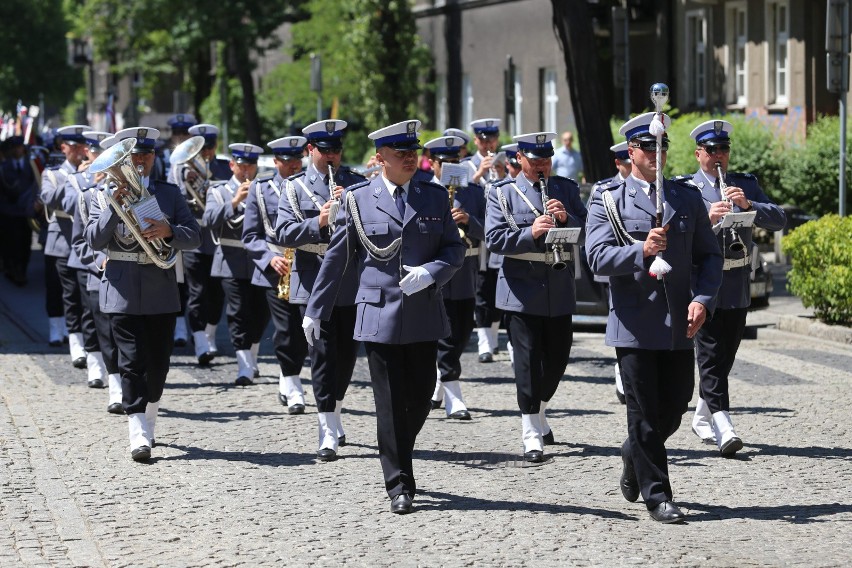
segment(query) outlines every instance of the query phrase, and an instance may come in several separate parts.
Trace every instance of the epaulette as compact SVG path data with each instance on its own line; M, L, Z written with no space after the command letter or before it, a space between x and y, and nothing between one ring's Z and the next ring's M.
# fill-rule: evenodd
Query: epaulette
M685 180L692 180L694 175L690 174L684 174L682 175L681 175L670 178L670 181L679 182Z
M370 180L365 179L364 181L361 181L355 184L346 187L346 191L349 192L353 191L360 188L368 186L370 184Z
M500 187L509 183L513 183L515 180L512 178L505 178L503 179L498 181L493 184L491 184L491 187Z
M612 177L603 179L596 182L592 185L592 192L596 191L599 187L607 184L613 180L614 176Z
M618 188L626 182L624 180L620 180L616 177L615 177L604 180L596 184L595 189L597 191L610 191Z
M684 174L668 179L672 182L682 186L697 190L702 189L694 182L692 174Z
M230 180L229 179L227 180L210 180L208 186L208 188L217 187L228 184Z
M748 173L740 173L728 172L726 175L728 179L733 178L749 179L750 180L757 181L757 177L755 175Z
M289 180L294 180L300 177L306 176L306 172L307 171L303 170L299 172L298 172L287 178L289 182Z
M563 176L553 175L551 177L552 180L554 178L558 180L563 180L563 179L571 182L575 184L576 185L580 185L572 178L567 177Z
M350 168L347 166L340 166L339 171L341 170L349 174L350 175L366 180L367 179L364 175L354 171Z
M257 175L253 181L260 183L264 182L269 181L275 177L276 170L266 172Z

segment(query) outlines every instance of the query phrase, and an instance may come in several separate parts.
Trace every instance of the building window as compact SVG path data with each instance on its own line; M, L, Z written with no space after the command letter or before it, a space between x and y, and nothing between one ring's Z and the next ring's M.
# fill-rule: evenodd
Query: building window
M785 106L789 104L789 55L788 51L789 29L789 13L787 0L778 0L767 3L767 22L768 28L767 41L768 55L767 60L769 65L768 74L768 103L772 105Z
M747 58L746 54L747 38L747 15L745 2L736 2L727 4L726 21L728 56L728 71L727 75L730 79L727 86L728 102L740 106L745 106L747 102Z
M541 96L540 107L542 110L540 127L542 131L558 132L558 104L559 98L557 92L557 78L555 69L551 68L544 68L540 70L541 83L540 90Z
M522 75L520 69L515 65L514 76L514 124L510 125L511 129L511 134L514 135L523 132L522 107L523 99L522 83L521 79Z
M706 105L706 73L707 29L707 20L704 9L686 12L687 53L688 51L687 64L688 90L690 103L701 108Z
M443 132L447 127L447 98L446 77L440 74L436 76L435 105L435 113L436 129Z
M463 74L462 79L462 123L466 128L473 120L473 109L474 101L471 80L469 74Z

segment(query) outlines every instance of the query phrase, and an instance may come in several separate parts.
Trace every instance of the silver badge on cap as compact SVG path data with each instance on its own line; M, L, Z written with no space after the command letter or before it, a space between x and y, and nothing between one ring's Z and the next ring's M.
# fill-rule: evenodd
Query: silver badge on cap
M146 128L141 128L137 129L137 138L141 138L143 139L147 137L148 129Z
M445 138L445 146L448 147L452 147L453 145L453 141L454 141L453 137L448 137L450 138Z
M205 134L207 132L207 128L208 127L204 126L198 129L201 134Z
M722 121L714 121L714 133L718 136L722 134L723 130L723 125Z
M290 140L289 139L289 143L290 147L294 147L298 146L298 139L296 138L294 138Z
M546 135L544 134L539 134L537 135L536 136L536 143L538 144L542 144L544 143L546 139Z
M413 121L412 121L407 124L407 134L412 135L416 132L416 127L417 123Z
M328 134L332 134L335 130L335 125L334 121L327 121L325 124L325 129Z
M85 129L81 127L79 127L75 129L75 133L80 136Z
M495 122L491 120L487 120L486 122L486 126L490 128L491 127L493 126L493 122Z

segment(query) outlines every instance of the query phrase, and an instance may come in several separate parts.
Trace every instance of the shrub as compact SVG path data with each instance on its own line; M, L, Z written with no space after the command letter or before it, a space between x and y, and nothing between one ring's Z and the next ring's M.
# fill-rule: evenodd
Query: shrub
M807 128L807 141L805 145L795 147L785 155L782 167L782 174L783 195L778 198L778 202L795 205L812 214L821 215L838 211L839 191L839 143L840 121L836 116L821 116ZM846 180L852 179L852 148L847 145Z
M790 292L800 297L805 307L814 307L815 316L826 323L839 324L852 324L852 248L849 239L852 234L852 217L839 218L835 213L807 223L790 232L782 241L783 248L791 257L792 267L788 275L788 288Z

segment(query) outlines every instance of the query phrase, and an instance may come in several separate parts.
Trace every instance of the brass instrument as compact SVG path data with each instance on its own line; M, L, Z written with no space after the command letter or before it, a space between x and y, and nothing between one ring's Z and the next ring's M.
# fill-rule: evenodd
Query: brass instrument
M559 243L552 244L552 249L554 261L551 267L555 270L562 270L566 268L567 264L562 256L563 252L563 245ZM547 208L547 202L550 200L547 192L547 181L541 171L538 175L541 191L542 203L545 215ZM554 214L549 214L555 226L557 222Z
M177 261L177 251L166 243L163 239L155 239L149 242L142 234L142 230L131 208L144 199L152 197L142 183L141 172L133 166L130 155L136 144L136 139L124 139L111 147L94 160L89 168L90 173L106 173L103 191L110 205L139 245L155 265L163 269L171 269ZM124 203L120 204L113 194L114 188L125 188L130 194L124 199ZM111 190L111 184L115 186Z
M728 248L733 252L739 253L745 250L745 244L734 227L730 227L730 233L731 243ZM730 199L726 196L727 185L724 179L721 162L717 161L715 164L717 172L722 200L732 206L733 205Z
M450 185L447 187L449 196L449 205L451 210L454 206L455 198L455 194L457 189L455 185ZM466 231L461 227L457 225L460 238L470 246L470 242L468 240L466 235Z
M205 196L210 177L209 163L200 155L206 141L203 136L193 136L176 146L169 159L173 166L184 165L180 170L180 175L175 177L179 186L187 192L189 205L196 207L203 212L205 208ZM190 180L188 175L193 171L196 175Z
M490 183L497 181L498 174L497 174L496 170L493 166L489 169L488 180L486 180ZM487 151L487 156L492 158L496 155L491 150Z
M291 248L284 248L284 259L288 261L288 268L286 274L280 276L277 288L277 298L282 300L289 301L290 295L290 278L293 264L295 249Z
M338 214L341 203L340 198L335 196L337 185L333 177L333 169L330 163L328 165L328 169L329 175L328 179L329 199L331 203L329 210L328 222L329 232L332 233L335 228L335 221Z

